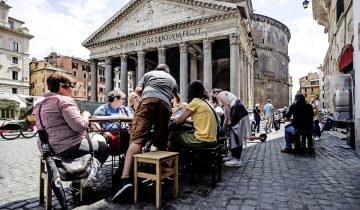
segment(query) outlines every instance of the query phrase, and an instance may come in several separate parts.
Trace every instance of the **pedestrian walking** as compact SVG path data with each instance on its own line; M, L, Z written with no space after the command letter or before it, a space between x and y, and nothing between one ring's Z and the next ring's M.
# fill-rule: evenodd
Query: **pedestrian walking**
M264 111L266 119L266 124L265 129L266 133L271 133L272 131L273 112L273 106L270 102L272 101L269 99L267 100L267 104L265 104L263 110L264 108Z

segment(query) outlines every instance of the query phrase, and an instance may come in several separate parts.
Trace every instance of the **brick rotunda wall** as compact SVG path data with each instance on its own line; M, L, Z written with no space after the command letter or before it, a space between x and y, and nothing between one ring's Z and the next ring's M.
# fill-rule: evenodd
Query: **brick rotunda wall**
M259 103L262 107L268 98L270 99L275 109L281 108L288 105L289 101L289 90L290 86L289 82L289 69L288 44L291 37L289 29L282 23L269 17L257 14L254 14L252 18L252 34L256 47L258 58L257 64L255 62L254 75L254 104Z

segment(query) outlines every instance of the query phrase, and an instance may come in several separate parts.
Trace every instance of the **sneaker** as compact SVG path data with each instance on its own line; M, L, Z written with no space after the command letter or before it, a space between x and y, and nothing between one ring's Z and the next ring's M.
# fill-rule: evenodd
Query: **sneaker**
M224 162L226 162L232 160L233 158L231 154L229 154L221 160Z
M80 189L80 183L77 179L76 181L72 181L70 185L71 186L69 186L72 191L79 191Z
M242 165L242 161L240 160L238 160L234 158L233 159L228 161L224 163L226 165L224 166L231 167L241 167Z
M113 196L112 201L114 202L127 203L131 203L134 193L134 188L132 183L131 183L129 178L125 178L120 180L120 184L117 189L117 193Z
M313 140L318 141L320 140L320 137L314 137L316 138Z
M287 153L291 154L295 152L294 151L292 148L285 148L280 151L283 153Z

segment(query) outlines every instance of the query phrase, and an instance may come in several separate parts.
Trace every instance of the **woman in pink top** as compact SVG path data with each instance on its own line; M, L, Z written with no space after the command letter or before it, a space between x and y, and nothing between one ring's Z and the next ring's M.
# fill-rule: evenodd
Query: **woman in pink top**
M33 114L36 118L36 123L37 129L41 130L43 129L40 123L40 116L44 127L48 135L48 139L52 150L56 154L69 157L79 157L89 152L90 150L89 144L86 138L90 115L89 112L85 111L81 113L75 101L71 96L74 88L74 80L66 74L58 72L56 72L47 78L47 85L50 93L45 94L44 100L36 104L34 108ZM110 149L103 136L99 135L93 135L91 139L94 151L94 157L99 160L101 164L105 162L109 155ZM40 105L42 105L40 114L39 111ZM39 140L38 143L40 145Z

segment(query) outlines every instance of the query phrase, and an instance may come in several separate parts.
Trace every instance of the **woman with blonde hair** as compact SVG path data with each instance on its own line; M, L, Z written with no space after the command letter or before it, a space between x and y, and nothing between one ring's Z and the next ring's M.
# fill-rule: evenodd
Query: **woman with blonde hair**
M139 98L136 94L135 92L130 92L128 102L128 108L133 115L134 115L135 111L136 111L140 103Z

